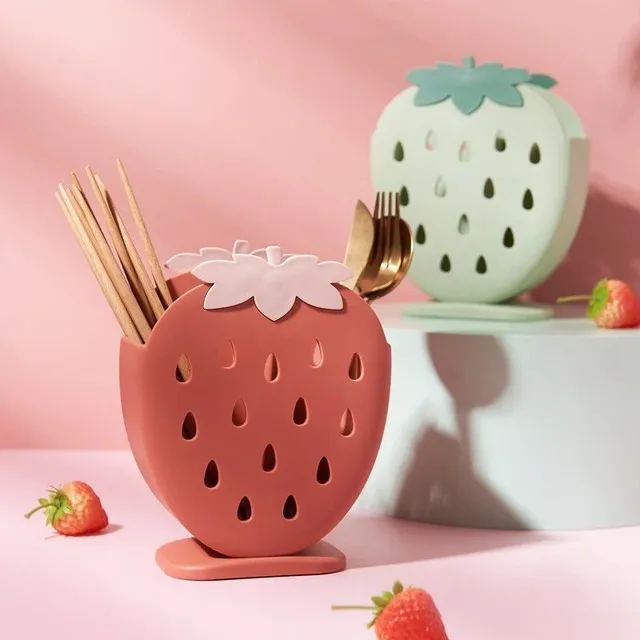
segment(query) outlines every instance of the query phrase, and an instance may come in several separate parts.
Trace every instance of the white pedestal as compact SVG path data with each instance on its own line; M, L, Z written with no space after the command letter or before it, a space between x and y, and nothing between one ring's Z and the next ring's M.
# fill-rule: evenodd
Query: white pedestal
M402 316L402 304L383 303L377 306L393 353L391 402L386 432L375 468L356 506L373 512L433 523L505 529L582 529L640 524L640 433L635 404L640 388L640 330L603 331L582 317L568 317L529 323L516 323L410 319ZM579 316L585 309L562 309L562 313Z

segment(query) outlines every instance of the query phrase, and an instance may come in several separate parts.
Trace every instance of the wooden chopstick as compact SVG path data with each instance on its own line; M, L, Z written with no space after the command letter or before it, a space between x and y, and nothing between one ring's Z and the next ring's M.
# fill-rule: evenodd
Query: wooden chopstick
M99 187L94 173L89 166L86 166L86 172L96 199L99 205L111 239L113 246L123 268L125 274L135 297L142 309L148 322L152 315L150 307L142 286L127 250L119 228L115 219L112 214L108 204Z
M117 159L117 165L133 217L143 244L150 268L161 298L166 308L170 305L173 299L167 285L158 259L135 196L125 169L123 163Z
M55 196L86 258L126 337L135 342L141 344L142 340L125 306L107 272L85 228L77 214L66 192L62 189L61 193L56 192Z
M105 199L109 207L111 213L117 224L127 252L137 276L141 284L143 292L152 315L150 322L151 326L157 321L164 312L164 308L152 281L148 274L132 239L104 183L98 174L95 174L97 184Z
M158 321L165 310L158 293L142 261L135 245L124 222L119 214L118 210L105 185L98 174L94 174L98 186L119 228L125 247L140 281L148 304L151 309L153 316L150 322L152 327ZM185 356L181 356L178 363L178 370L182 377L183 381L189 380L191 373L191 366L189 360ZM144 337L145 342L148 338Z
M86 167L86 173L98 203L110 238L104 232L75 173L71 174L72 185L68 188L59 184L56 198L79 243L92 270L120 325L125 336L139 344L146 343L153 327L173 300L162 271L131 186L122 163L118 160L118 168L134 219L141 236L152 274L148 273L134 242L108 190L99 175L95 174L90 167ZM178 372L185 382L191 375L190 361L183 355L178 362Z
M116 259L111 250L93 212L77 187L73 185L70 190L66 190L61 184L59 190L63 198L68 200L77 217L88 230L87 234L88 238L92 243L109 277L135 326L140 337L144 342L150 333L151 328L122 271Z

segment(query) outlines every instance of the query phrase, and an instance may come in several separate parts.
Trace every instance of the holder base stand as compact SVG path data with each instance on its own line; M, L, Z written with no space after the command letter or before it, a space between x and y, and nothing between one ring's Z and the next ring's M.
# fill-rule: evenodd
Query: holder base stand
M553 317L553 308L549 305L515 302L498 304L462 303L429 301L405 305L404 314L408 316L427 318L440 318L461 320L484 321L527 322L545 320Z
M250 578L279 577L324 574L340 572L346 568L346 559L343 553L329 543L322 541L299 553L292 556L235 558L222 556L202 544L194 538L185 538L168 543L159 548L156 553L156 561L160 568L170 577L187 580L203 581Z

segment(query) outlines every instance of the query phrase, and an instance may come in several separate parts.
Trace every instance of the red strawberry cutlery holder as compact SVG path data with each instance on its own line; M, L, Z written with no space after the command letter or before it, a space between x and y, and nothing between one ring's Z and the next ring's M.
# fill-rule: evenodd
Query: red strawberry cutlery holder
M319 308L293 296L285 306L291 309L276 320L269 318L269 293L251 297L247 277L235 281L244 302L233 304L223 286L223 277L235 263L231 260L205 263L200 280L197 269L168 280L175 300L157 322L144 346L122 338L120 352L121 401L128 439L138 467L154 495L191 535L158 548L155 560L166 574L181 579L202 580L330 573L346 568L345 555L322 539L345 517L366 483L378 453L386 419L390 386L390 350L376 314L357 294L330 280L332 308ZM286 297L281 286L262 277L275 296ZM213 292L224 298L217 306L205 308ZM206 263L218 270L208 281L206 277ZM177 364L187 362L188 374L181 374Z

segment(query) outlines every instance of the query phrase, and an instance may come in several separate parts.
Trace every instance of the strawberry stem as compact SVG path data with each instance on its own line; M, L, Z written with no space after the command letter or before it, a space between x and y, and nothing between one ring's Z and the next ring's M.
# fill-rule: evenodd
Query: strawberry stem
M42 504L35 508L23 516L27 519L28 519L33 515L39 511L43 509L45 509L51 506L51 502L46 504Z
M581 301L589 301L592 297L589 295L575 295L569 296L559 298L555 301L560 304L568 302Z
M361 606L357 605L353 606L332 605L331 610L359 610L376 611L378 607L372 606Z

